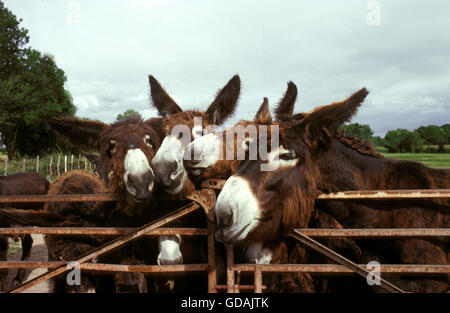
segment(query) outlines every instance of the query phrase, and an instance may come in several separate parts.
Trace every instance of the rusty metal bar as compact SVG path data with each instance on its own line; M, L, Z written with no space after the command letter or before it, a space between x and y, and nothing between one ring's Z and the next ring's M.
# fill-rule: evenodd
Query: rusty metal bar
M226 244L227 264L227 293L234 293L235 289L235 279L234 258L234 249L233 245Z
M332 264L235 264L233 269L245 272L252 272L258 270L262 272L296 272L318 274L354 274L354 271L342 265ZM401 264L386 264L380 266L380 272L385 273L417 274L450 274L450 265L425 265L409 264L405 265ZM365 267L367 264L357 264L361 267Z
M403 199L426 198L450 198L450 189L430 189L428 190L425 189L421 190L368 190L348 191L338 192L327 194L322 194L317 197L319 199L337 200L350 199Z
M236 287L240 288L238 289L241 290L250 290L254 291L255 290L255 286L253 285L240 285ZM218 290L225 290L227 289L227 285L218 285L216 286ZM267 289L267 286L263 285L262 284L262 289L265 290Z
M260 268L255 268L254 273L254 283L255 287L254 292L257 293L262 293L262 272Z
M117 228L77 227L19 227L15 228L0 228L0 235L36 234L66 235L92 235L115 236L127 234L137 230L139 228ZM162 227L146 233L144 236L166 235L175 235L177 234L187 236L208 235L208 230L204 228L162 228Z
M360 266L323 245L307 236L299 232L294 230L291 236L313 249L344 266L350 269L359 275L365 278L371 275L380 281L380 287L390 292L400 293L404 293L404 291L398 287L391 283L383 279L372 273L366 269Z
M4 196L0 196L0 203L22 203L45 202L86 202L99 201L110 202L118 200L118 195L112 194L74 194L72 195L18 195Z
M208 213L207 224L207 231L208 235L207 236L208 258L208 265L209 263L208 272L208 293L217 293L217 274L215 256L215 246L214 229L214 225L213 212L212 211Z
M206 271L208 268L208 264L192 264L170 265L132 265L91 263L85 263L80 266L82 270L94 271L103 272L134 272L149 273L172 272L179 272Z
M250 272L256 271L265 272L297 272L317 274L353 274L354 272L343 265L331 264L236 264L232 267L235 271ZM80 265L81 268L87 270L109 271L118 272L158 272L195 271L206 271L208 264L170 265L123 265L96 263L85 263ZM450 265L394 264L385 264L380 266L380 273L396 273L413 275L418 274L422 275L435 274L450 274ZM2 261L0 264L0 269L13 268L25 268L29 269L42 268L54 268L63 265L67 265L69 262L55 261ZM217 285L218 290L219 288L226 285ZM367 266L364 264L357 265L361 267ZM164 267L158 271L157 267ZM253 285L252 289L257 288ZM242 289L240 285L238 289Z
M297 229L295 230L307 236L314 237L320 237L339 236L343 237L366 238L374 237L375 238L409 237L450 237L450 228L425 228L403 229L316 229L310 228L312 229Z
M163 272L172 272L195 271L206 271L208 268L208 264L192 264L170 265L131 265L95 263L85 263L80 265L80 268L84 270L104 272L140 272L144 273ZM0 268L24 268L28 269L43 268L55 268L61 266L66 266L69 262L55 261L47 261L43 262L35 261L5 261L0 263Z
M131 233L120 237L104 245L89 252L73 261L80 265L100 256L135 239L140 237L144 234L168 223L180 217L190 213L200 208L199 204L193 203L177 210L143 226ZM37 277L19 286L11 291L9 292L15 293L23 291L41 282L70 270L64 265L63 265Z

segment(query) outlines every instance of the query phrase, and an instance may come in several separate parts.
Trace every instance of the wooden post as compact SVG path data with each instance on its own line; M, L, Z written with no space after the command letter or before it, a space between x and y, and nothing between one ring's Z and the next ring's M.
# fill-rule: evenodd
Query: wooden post
M255 294L256 293L262 293L262 272L260 268L255 268L254 275Z
M60 159L61 155L58 155L57 168L57 175L59 178L60 174Z
M77 168L79 171L80 168L80 164L81 154L78 155L77 164Z
M228 244L226 245L227 261L227 293L234 293L235 291L234 284L235 286L235 275L233 265L234 267L234 249L233 245Z
M36 172L39 172L39 155L37 155L36 162Z
M84 157L84 169L87 170L87 159L88 158Z
M67 173L67 155L65 155L64 158L64 173Z
M26 170L26 160L24 157L22 164L22 172L25 172Z
M217 293L217 276L215 258L215 249L214 226L214 214L212 210L208 213L207 220L207 226L208 234L207 238L208 246L208 290L209 293Z
M53 159L53 155L51 155L49 165L48 171L49 181L53 180L52 179L52 167Z
M9 160L5 159L4 164L4 176L7 176L8 168L8 161Z
M71 163L70 170L73 170L73 165L74 157L72 153L71 158Z

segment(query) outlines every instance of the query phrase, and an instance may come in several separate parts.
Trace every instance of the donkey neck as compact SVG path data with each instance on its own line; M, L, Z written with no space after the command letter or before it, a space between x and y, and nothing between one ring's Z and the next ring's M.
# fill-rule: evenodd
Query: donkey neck
M322 175L322 179L318 188L325 192L331 192L351 190L415 189L448 188L450 181L450 169L432 169L420 163L416 162L383 158L378 158L368 155L362 154L337 140L334 140L329 150L320 157L319 162L320 171Z
M325 192L333 192L351 190L387 189L389 164L388 159L382 159L360 153L350 147L335 139L330 148L319 156L318 163L322 178L320 182L318 188Z

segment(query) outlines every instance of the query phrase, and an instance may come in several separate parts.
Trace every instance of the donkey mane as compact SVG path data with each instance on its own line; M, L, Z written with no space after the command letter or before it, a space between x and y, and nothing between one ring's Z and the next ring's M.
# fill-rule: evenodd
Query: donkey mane
M363 140L360 138L346 134L345 131L341 130L336 133L335 138L347 146L360 153L360 154L367 155L380 159L385 157L381 154L382 153L377 152L373 146L373 142Z

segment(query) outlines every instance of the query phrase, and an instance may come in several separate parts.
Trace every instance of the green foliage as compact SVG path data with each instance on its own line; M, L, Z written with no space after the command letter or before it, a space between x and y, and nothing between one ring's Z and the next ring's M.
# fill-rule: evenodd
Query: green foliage
M116 122L125 120L131 117L135 116L139 118L142 118L142 116L136 111L132 109L129 109L122 114L118 114L116 118Z
M388 150L389 153L404 152L410 152L414 153L423 151L424 147L424 141L421 137L419 133L415 131L412 132L405 129L398 129L394 130L388 131L384 139L384 145Z
M444 129L438 126L434 125L430 125L428 126L422 126L417 129L416 130L424 140L426 144L434 145L438 145L440 151L443 151L443 147L447 142L447 137L445 132Z
M31 155L42 154L56 147L56 140L45 122L53 116L73 116L76 110L69 92L63 87L67 79L62 69L58 68L52 56L44 55L33 49L24 47L28 42L28 31L19 27L20 21L0 2L0 49L1 53L0 58L0 111L0 131L2 139L2 143L6 145L9 158L19 155Z
M353 124L343 125L341 126L341 130L342 128L348 136L349 135L357 137L366 141L372 141L373 137L373 132L369 125L356 123L351 123Z
M441 128L443 131L446 137L446 143L449 144L450 144L450 124L445 124L441 126Z

